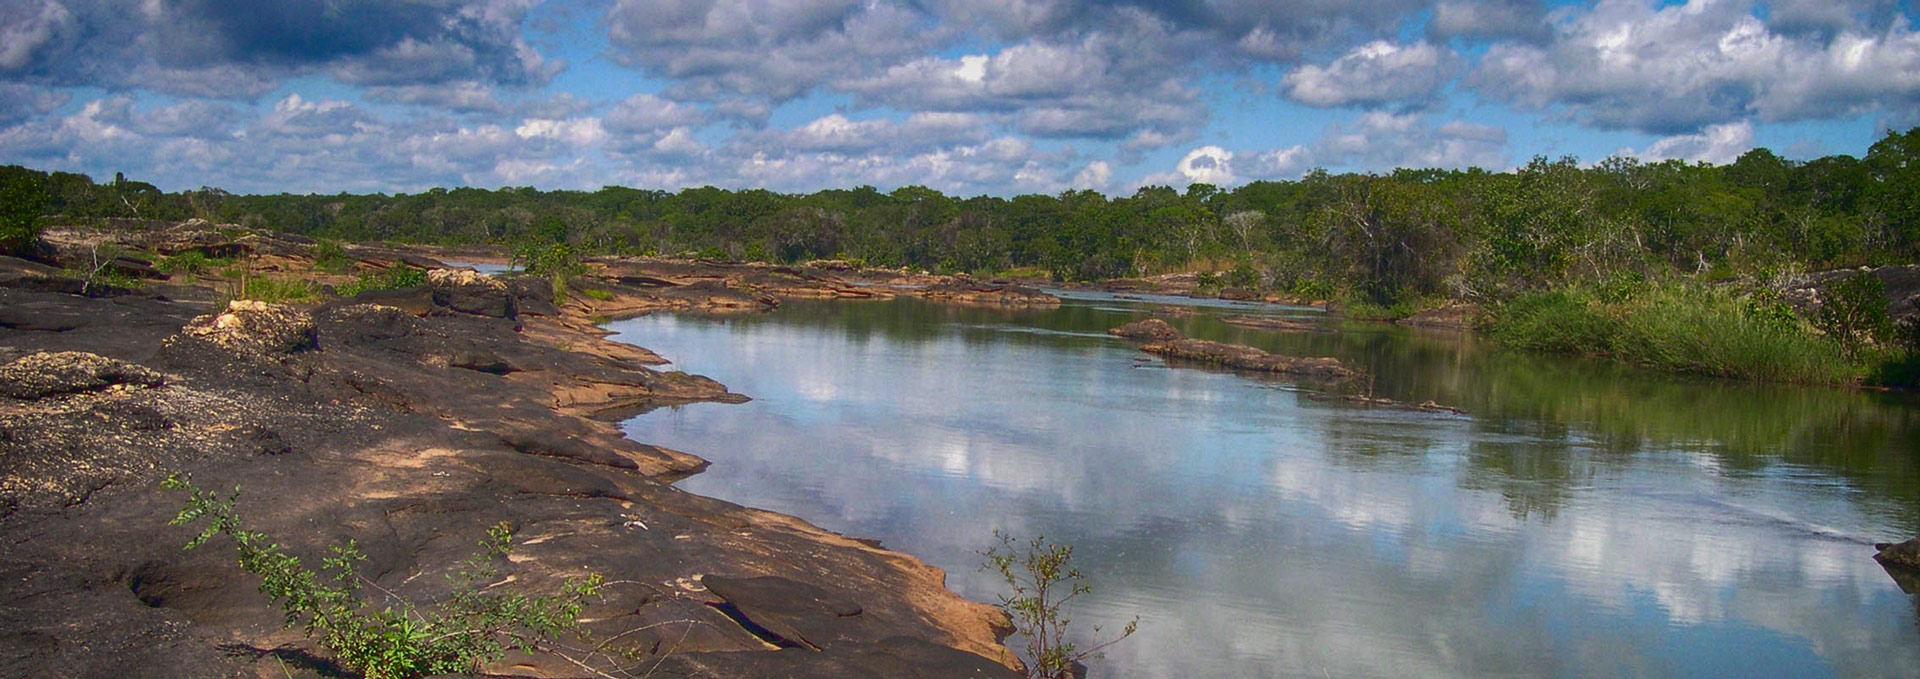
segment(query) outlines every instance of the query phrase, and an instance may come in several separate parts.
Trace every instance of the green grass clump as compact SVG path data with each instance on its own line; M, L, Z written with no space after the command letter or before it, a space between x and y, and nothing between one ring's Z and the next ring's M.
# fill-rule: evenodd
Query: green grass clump
M1661 370L1763 381L1823 384L1851 384L1866 376L1868 365L1850 358L1839 343L1819 334L1774 303L1753 293L1675 285L1642 285L1635 289L1580 287L1524 294L1493 309L1486 331L1507 346L1550 352L1610 357Z
M337 291L340 296L349 297L371 290L389 290L406 289L424 285L427 281L425 270L397 264L376 273L363 273L354 281L341 286Z
M327 273L338 274L347 274L353 272L356 267L357 260L346 253L341 243L331 240L321 240L313 248L314 265L316 269Z
M303 279L262 277L248 278L239 298L274 303L312 300L319 295L319 289L312 283Z

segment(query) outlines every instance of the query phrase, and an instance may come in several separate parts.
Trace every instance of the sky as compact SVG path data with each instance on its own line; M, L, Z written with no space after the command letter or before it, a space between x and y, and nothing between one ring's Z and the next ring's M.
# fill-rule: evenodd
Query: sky
M1538 155L1595 162L1612 155L1725 163L1758 146L1792 159L1862 153L1888 131L1920 126L1920 33L1912 0L1596 0L1121 0L0 0L0 164L140 179L174 191L209 186L242 193L392 193L460 186L590 190L609 185L671 190L704 185L784 191L924 185L955 195L1053 193L1084 188L1125 196L1141 186L1295 179L1308 171L1381 172L1403 167L1511 169Z

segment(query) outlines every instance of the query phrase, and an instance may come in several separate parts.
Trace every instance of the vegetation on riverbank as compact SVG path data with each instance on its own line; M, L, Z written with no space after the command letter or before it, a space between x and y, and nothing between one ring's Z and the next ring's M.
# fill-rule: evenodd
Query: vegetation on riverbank
M593 192L461 188L400 195L234 195L210 188L173 193L117 176L108 184L75 174L0 167L0 182L40 194L44 213L75 220L204 218L334 239L496 244L509 247L533 269L545 254L666 253L785 262L830 258L867 264L982 274L1041 273L1061 281L1088 281L1176 272L1193 272L1199 287L1328 300L1359 317L1396 318L1451 300L1475 302L1487 310L1498 335L1516 346L1613 356L1660 368L1748 378L1782 374L1792 381L1844 382L1843 374L1897 382L1904 354L1888 334L1832 338L1845 356L1836 364L1814 340L1836 327L1815 322L1768 324L1777 306L1751 313L1734 300L1767 298L1774 273L1920 262L1920 128L1888 134L1859 157L1835 155L1799 163L1758 148L1723 166L1613 157L1594 164L1541 157L1511 171L1406 169L1383 175L1311 173L1296 181L1257 181L1236 188L1147 186L1121 197L1074 190L1055 196L953 197L916 185L883 192L869 186L799 195L705 187L666 191L611 186ZM1635 301L1594 300L1611 281L1661 281ZM568 270L548 266L558 297Z
M1493 338L1511 346L1542 351L1609 357L1669 371L1758 380L1824 384L1848 384L1864 374L1866 367L1846 355L1839 344L1814 333L1782 305L1757 294L1682 284L1595 288L1583 286L1525 293L1507 302L1492 314L1486 329Z
M597 573L564 582L558 595L528 596L499 586L497 564L512 554L511 529L504 523L494 526L479 543L481 549L461 563L460 568L446 577L454 591L434 605L415 604L377 585L359 573L364 556L353 540L330 546L331 554L316 571L264 533L244 529L232 496L223 500L176 475L165 480L163 488L186 491L190 497L170 525L207 524L185 547L194 549L221 535L233 540L240 567L260 578L259 589L284 611L288 627L300 626L308 636L332 653L336 661L370 679L408 679L441 674L474 672L512 650L552 650L553 641L561 634L575 629L585 602L596 595L603 578Z

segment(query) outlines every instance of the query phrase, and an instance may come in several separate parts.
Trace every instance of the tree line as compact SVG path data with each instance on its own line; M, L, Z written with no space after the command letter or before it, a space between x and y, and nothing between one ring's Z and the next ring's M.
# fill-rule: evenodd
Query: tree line
M796 194L704 187L670 191L611 186L595 191L541 191L526 187L434 189L417 194L235 195L212 187L171 193L118 175L109 183L72 173L0 167L0 191L10 223L28 205L39 223L124 218L171 220L197 218L342 240L469 244L563 243L581 252L683 254L780 262L833 258L945 272L1045 274L1059 280L1085 281L1183 271L1214 273L1223 284L1322 298L1336 296L1382 305L1439 297L1499 300L1520 292L1632 276L1722 276L1920 261L1920 128L1886 134L1860 157L1833 155L1799 163L1758 148L1725 165L1612 157L1586 167L1573 158L1537 158L1513 171L1405 169L1383 174L1311 173L1296 181L1257 181L1236 188L1147 186L1122 197L1081 190L1045 195L955 197L918 185L883 192L870 186Z

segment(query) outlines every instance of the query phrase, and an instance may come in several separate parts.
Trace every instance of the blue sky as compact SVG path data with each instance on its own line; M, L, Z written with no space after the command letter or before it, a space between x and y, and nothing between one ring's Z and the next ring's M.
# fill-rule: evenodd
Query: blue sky
M1741 0L1550 2L1529 0L283 0L0 0L0 162L109 177L118 170L172 190L211 186L242 192L412 192L435 186L574 188L715 186L801 192L866 184L886 189L917 183L964 196L1090 189L1124 195L1143 185L1293 179L1310 170L1385 171L1398 167L1511 168L1538 154L1596 160L1615 154L1723 163L1758 145L1794 159L1863 151L1888 130L1920 125L1920 18L1907 0Z

